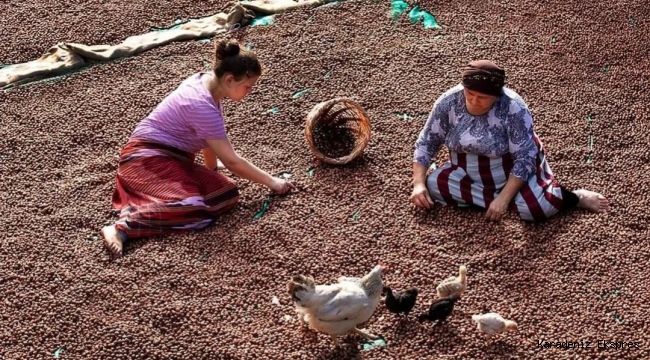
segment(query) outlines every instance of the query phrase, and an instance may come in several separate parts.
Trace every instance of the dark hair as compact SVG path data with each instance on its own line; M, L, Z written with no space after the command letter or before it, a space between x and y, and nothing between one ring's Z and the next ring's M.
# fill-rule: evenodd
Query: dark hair
M237 40L233 39L222 39L216 44L214 72L216 76L220 78L227 73L232 74L237 82L244 77L253 77L261 75L261 65L254 53L246 49L241 48Z
M488 95L499 96L503 94L503 88L505 85L505 70L489 60L471 61L462 71L462 85L468 89L480 92Z

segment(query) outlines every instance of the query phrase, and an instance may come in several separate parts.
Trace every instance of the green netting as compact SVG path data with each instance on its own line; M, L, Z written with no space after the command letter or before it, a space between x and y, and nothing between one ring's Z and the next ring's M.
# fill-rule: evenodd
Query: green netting
M259 211L254 214L253 219L257 220L258 219L265 215L270 206L271 201L271 197L269 196L267 196L263 202L262 207Z
M274 107L272 108L267 110L262 113L264 114L277 114L279 111L278 107Z
M407 113L400 113L396 114L399 118L406 121L414 119L414 116L412 116Z
M362 351L368 351L377 348L382 348L387 346L387 345L385 340L380 338L381 339L374 340L370 340L364 343Z
M440 29L441 27L437 22L434 16L430 13L426 11L422 11L417 4L409 13L408 15L412 23L418 23L422 18L423 22L424 29L432 28L436 28Z
M259 16L253 19L250 25L251 26L265 26L272 25L274 22L274 17L273 15L270 15L266 16Z
M301 97L311 89L308 88L297 92L292 95L292 99L297 99Z
M637 23L635 18L631 16L630 16L628 20L629 24L633 27L637 27L636 26Z
M409 5L409 4L402 0L391 0L391 15L394 20L398 17L408 9Z

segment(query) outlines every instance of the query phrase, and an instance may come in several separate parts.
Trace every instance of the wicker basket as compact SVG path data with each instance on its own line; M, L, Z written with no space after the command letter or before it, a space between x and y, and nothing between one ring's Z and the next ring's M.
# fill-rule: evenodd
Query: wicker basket
M314 106L307 116L307 120L305 132L306 138L311 150L316 158L326 163L337 165L342 165L348 163L362 154L370 140L371 134L370 120L366 113L360 105L352 100L347 98L335 98L318 104ZM348 155L337 157L331 157L326 155L323 150L318 148L315 138L322 127L342 127L352 133L354 144L352 151Z

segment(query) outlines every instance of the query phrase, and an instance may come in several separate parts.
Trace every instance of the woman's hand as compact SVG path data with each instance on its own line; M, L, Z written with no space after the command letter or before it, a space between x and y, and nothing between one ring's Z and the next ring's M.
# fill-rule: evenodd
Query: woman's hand
M507 211L507 209L509 202L505 197L506 196L499 195L491 202L486 214L486 219L490 221L500 221Z
M520 189L524 186L526 182L511 174L510 174L505 186L491 203L486 214L486 219L493 221L500 221L507 211L508 206L515 197Z
M269 186L270 189L277 193L281 194L285 194L291 191L291 190L295 190L295 186L290 182L284 179L277 177L273 177L271 184Z
M418 184L414 186L412 193L410 197L410 201L416 206L420 208L426 209L430 209L433 204L434 204L426 187L424 184Z
M274 191L284 194L290 190L295 188L292 184L282 179L272 177L269 173L265 172L237 154L232 147L228 139L206 140L216 157L214 159L218 164L217 158L222 161L223 165L234 174L240 177L247 179L256 183L265 185Z

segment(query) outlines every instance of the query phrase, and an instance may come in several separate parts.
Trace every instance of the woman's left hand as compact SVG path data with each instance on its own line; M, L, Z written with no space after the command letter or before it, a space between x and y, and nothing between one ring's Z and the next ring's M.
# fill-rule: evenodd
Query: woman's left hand
M501 196L497 196L491 203L487 211L486 215L486 219L490 221L500 221L507 211L508 201Z

